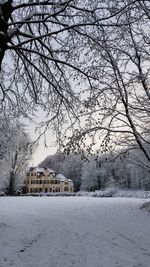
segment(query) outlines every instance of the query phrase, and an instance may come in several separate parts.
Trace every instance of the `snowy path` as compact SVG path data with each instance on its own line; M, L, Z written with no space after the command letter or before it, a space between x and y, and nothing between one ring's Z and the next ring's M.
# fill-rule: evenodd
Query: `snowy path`
M140 209L139 208L144 201L140 199L114 198L66 197L37 197L9 197L0 198L0 267L6 267L10 266L15 267L150 267L150 213Z

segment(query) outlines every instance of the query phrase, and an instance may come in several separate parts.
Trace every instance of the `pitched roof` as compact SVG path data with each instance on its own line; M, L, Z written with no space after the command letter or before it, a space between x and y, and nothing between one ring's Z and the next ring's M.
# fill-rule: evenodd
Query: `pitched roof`
M50 173L57 173L55 171L49 168L33 167L31 168L30 169L30 170L35 172L36 173L42 172L40 173L42 173L46 170Z
M62 174L57 174L56 177L62 181L64 181L68 179Z
M67 179L63 174L58 173L53 170L49 168L44 168L36 167L32 167L31 166L30 171L34 171L36 173L44 173L45 170L50 173L55 173L56 174L56 178L63 182L66 181L67 181L71 184L73 184L73 181L71 179Z

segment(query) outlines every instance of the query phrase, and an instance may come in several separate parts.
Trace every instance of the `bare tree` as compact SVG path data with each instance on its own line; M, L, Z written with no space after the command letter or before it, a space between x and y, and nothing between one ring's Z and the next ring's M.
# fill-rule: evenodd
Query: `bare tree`
M126 10L130 9L136 1L126 1L122 4L119 0L113 1L107 0L102 2L85 0L83 1L78 0L34 1L23 0L25 1L0 0L0 60L1 82L0 84L1 108L5 108L9 106L9 112L14 112L17 108L20 114L28 117L33 115L37 110L42 108L46 113L45 123L41 125L47 129L51 121L56 119L57 129L61 127L62 122L65 123L68 118L72 121L72 116L77 118L79 106L81 105L79 92L83 89L94 88L95 82L100 80L94 68L93 61L90 57L91 53L91 38L98 26L109 27L118 27L124 23L122 16ZM119 13L121 18L118 19ZM92 72L88 71L93 68Z
M86 0L82 1L78 0L34 1L23 0L25 1L0 0L0 66L1 74L0 93L1 109L9 108L9 112L13 112L17 109L17 113L31 118L41 107L46 112L41 125L46 130L54 120L53 128L57 131L59 141L63 124L67 124L68 118L73 126L76 121L86 122L82 130L76 131L74 136L69 143L74 146L80 146L79 139L82 141L87 134L91 134L94 145L98 135L105 137L105 142L101 144L105 151L111 142L113 147L115 138L116 147L126 145L136 144L143 152L146 158L150 161L150 156L145 145L149 131L149 102L150 98L149 85L149 21L150 17L149 10L149 1L130 0L122 1L116 0L94 1ZM84 102L80 101L88 97ZM91 146L87 149L91 151Z
M90 71L90 75L96 70L99 76L99 80L96 86L90 90L89 99L85 101L84 108L81 113L86 122L83 128L75 131L74 135L69 142L69 145L73 145L73 150L76 147L81 147L81 144L85 143L85 138L91 137L93 145L97 144L99 139L100 149L102 153L107 152L107 150L113 151L123 147L130 149L140 148L146 159L150 162L149 146L150 108L150 70L149 66L150 60L149 47L149 28L150 24L149 7L149 1L134 1L134 8L123 11L123 16L118 15L118 20L123 23L118 27L105 27L98 24L96 31L91 36L87 36L87 42L91 42L91 52L90 56L94 58L95 54L98 60L93 62L94 67ZM88 151L92 152L92 147L88 145Z

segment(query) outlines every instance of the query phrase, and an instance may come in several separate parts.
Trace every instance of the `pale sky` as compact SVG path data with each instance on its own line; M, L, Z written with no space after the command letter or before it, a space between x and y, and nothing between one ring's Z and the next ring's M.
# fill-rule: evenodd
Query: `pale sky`
M30 165L31 166L36 166L48 156L56 153L56 147L45 147L43 142L42 139L39 145L33 155L32 158Z
M55 141L55 137L53 133L49 130L47 130L45 136L43 135L41 136L39 141L37 142L39 143L37 147L36 146L35 151L33 154L32 159L30 163L30 166L36 166L48 156L56 153L57 149L57 148L54 142ZM26 126L26 130L32 142L36 141L40 134L40 131L35 132L35 127L36 127L34 123L29 123L29 120L25 121L25 120L23 117L22 121ZM40 115L40 113L38 113L38 120L40 121L42 117L42 111ZM45 144L45 139L46 137L46 147Z
M54 144L54 137L53 137L51 132L49 131L47 131L46 136L46 147L45 145L44 136L40 137L39 143L33 154L32 159L30 165L31 166L36 166L48 156L56 153L57 149L57 148ZM34 128L34 126L31 126L29 130L30 137L34 142L37 138L38 136L38 132L36 135Z

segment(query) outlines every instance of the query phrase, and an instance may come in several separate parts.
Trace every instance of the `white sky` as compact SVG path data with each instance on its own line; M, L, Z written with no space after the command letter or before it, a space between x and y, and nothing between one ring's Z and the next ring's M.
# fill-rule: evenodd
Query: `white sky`
M47 129L45 137L43 134L39 139L37 147L35 148L35 152L33 153L31 163L30 161L30 166L36 166L48 156L56 153L57 149L57 148L54 142L55 141L55 137L52 131L48 130ZM29 136L32 142L35 142L38 138L40 134L40 131L36 131L36 127L37 125L33 123L29 123L28 119L27 122L23 117L21 122L25 125L26 132L30 135ZM42 113L38 113L38 116L37 116L39 123L42 119ZM45 139L46 141L46 147L45 144Z
M48 146L45 146L44 136L41 137L39 141L39 143L33 154L32 159L30 165L31 166L36 166L48 156L56 153L58 147L54 146L54 137L53 137L51 132L47 131L46 136L46 145ZM31 140L34 141L37 139L38 135L38 132L36 135L34 128L34 126L32 126L31 128L30 126L29 132Z
M41 140L39 145L33 155L32 158L30 165L32 166L36 166L48 156L52 154L55 154L56 153L56 149L55 147L51 147L50 145L47 147L44 146L44 144L43 140Z

